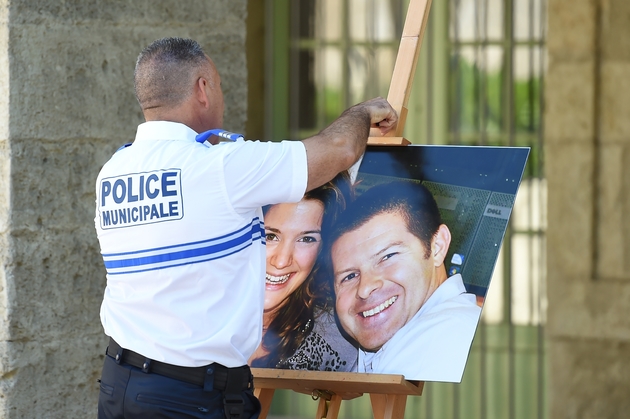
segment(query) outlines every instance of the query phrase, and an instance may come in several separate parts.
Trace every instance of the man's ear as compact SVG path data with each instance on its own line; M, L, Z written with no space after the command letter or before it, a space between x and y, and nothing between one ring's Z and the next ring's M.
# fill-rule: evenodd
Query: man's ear
M210 103L209 96L208 97L209 84L208 80L203 77L199 77L196 84L194 89L196 99L204 108L208 108Z
M441 224L433 237L432 242L432 252L431 256L433 259L435 267L442 265L447 254L450 245L451 239L451 234L449 229L445 224Z

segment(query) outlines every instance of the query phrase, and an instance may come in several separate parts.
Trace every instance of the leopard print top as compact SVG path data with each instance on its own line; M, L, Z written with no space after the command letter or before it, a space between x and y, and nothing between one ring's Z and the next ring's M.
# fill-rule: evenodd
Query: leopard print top
M358 357L358 350L345 339L340 333L332 313L320 310L315 316L315 325L293 355L279 362L276 368L302 370L337 371L352 371L356 364Z

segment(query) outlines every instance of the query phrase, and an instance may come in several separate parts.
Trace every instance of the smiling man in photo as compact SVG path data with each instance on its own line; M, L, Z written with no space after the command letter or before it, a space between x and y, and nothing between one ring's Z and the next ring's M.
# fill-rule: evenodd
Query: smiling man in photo
M461 275L447 276L444 263L451 240L450 230L442 222L436 202L430 192L421 183L400 181L374 186L358 197L337 222L330 237L336 308L340 324L349 337L359 344L358 372L401 374L413 380L460 382L481 311L473 294L467 293Z

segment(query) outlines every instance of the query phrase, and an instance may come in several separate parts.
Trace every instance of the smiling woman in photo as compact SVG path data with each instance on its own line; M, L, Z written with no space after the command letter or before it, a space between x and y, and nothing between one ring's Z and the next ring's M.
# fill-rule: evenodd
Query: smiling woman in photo
M296 203L283 203L268 207L265 212L266 266L266 276L262 342L250 360L250 366L257 367L335 371L350 371L355 364L358 354L357 349L345 340L338 329L333 312L332 295L329 278L321 278L324 269L320 269L320 254L327 231L344 207L352 194L349 176L345 172L326 184L305 194L304 198Z

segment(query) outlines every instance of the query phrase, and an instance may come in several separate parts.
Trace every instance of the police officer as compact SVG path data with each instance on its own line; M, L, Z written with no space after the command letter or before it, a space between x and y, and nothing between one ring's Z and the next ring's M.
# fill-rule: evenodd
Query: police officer
M138 55L135 72L135 92L146 121L138 127L134 143L120 150L104 165L97 178L95 224L107 273L107 284L101 309L101 320L106 335L110 337L101 378L98 418L257 418L261 406L253 394L252 378L247 362L261 340L265 263L264 225L261 207L268 204L299 201L305 192L318 187L355 163L364 151L370 127L378 127L383 134L396 126L397 114L385 100L378 98L353 106L320 133L303 141L263 142L253 141L219 142L217 136L209 136L209 142L198 141L198 134L222 127L224 106L220 77L212 61L194 39L166 38L154 42Z

